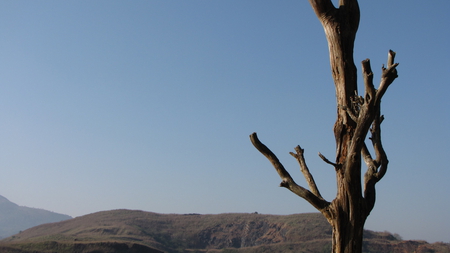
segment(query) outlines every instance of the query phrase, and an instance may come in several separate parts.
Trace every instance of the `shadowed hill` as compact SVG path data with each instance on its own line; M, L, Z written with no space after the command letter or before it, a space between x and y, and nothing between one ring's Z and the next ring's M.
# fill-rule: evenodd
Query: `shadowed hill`
M42 224L52 222L57 222L73 218L69 216L40 209L26 207L20 206L10 201L6 198L0 195L0 239L16 234L23 230Z
M95 213L56 223L46 224L35 227L2 241L0 245L5 250L32 250L36 252L54 252L57 246L57 252L93 252L92 247L102 245L111 244L108 250L99 250L95 252L133 252L132 247L140 247L151 252L201 252L330 252L331 244L331 228L324 218L318 213L283 215L244 214L238 213L211 215L187 214L160 214L148 212L127 210L114 210ZM434 246L423 242L398 241L391 234L365 231L366 240L365 247L365 252L405 252L405 248L422 252L419 248L435 250L433 252L450 252L448 245L444 244L440 246L449 251L436 250ZM123 246L123 251L114 251L114 244ZM91 246L89 250L74 251L75 247L81 248Z

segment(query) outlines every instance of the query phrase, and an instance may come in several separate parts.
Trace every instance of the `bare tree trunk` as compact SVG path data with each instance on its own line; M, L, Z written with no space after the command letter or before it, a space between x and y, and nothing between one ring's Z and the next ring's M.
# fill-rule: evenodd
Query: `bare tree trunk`
M336 143L336 159L333 163L319 153L319 157L335 168L337 185L337 196L331 203L323 199L305 162L303 151L298 145L295 149L296 153L291 153L298 161L302 172L309 186L309 190L297 185L275 155L263 144L259 140L255 132L250 136L252 143L261 153L267 157L274 167L282 180L280 186L285 187L306 200L324 215L333 228L332 252L341 253L350 253L361 252L363 239L363 229L367 217L374 206L375 200L375 185L386 173L388 161L381 143L381 134L380 125L384 118L380 114L380 102L388 86L394 81L397 76L396 68L398 64L394 64L395 53L389 50L387 68L383 67L383 71L379 88L375 89L373 82L373 75L368 58L362 62L365 90L364 98L358 95L357 84L357 73L353 58L353 50L356 33L359 25L360 13L357 0L340 0L339 8L335 8L330 0L308 0L323 26L328 42L331 70L336 90L337 118L334 127L334 131ZM369 131L376 157L373 159L365 143L366 136ZM362 159L368 167L364 177L364 192L361 180Z

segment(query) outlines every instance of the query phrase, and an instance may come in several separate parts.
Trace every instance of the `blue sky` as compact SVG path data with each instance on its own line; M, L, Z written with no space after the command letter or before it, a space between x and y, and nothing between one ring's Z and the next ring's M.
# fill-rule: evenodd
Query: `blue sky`
M308 203L277 184L281 181L268 161L251 145L248 137L253 131L275 152L297 182L306 186L295 160L288 154L298 144L304 148L307 162L324 197L331 202L336 192L334 170L317 156L318 151L332 160L335 153L332 129L336 116L334 88L329 67L327 45L322 28L307 1L282 0L178 1L10 1L0 1L0 190L0 194L20 205L45 209L74 216L118 208L136 209L164 213L194 213L256 212L271 214L316 212ZM384 96L382 108L385 119L382 126L383 142L390 161L388 173L377 185L377 203L366 224L367 229L397 233L406 239L450 242L450 183L450 172L447 161L450 140L449 81L447 76L450 66L448 1L381 1L361 1L361 22L355 46L355 60L359 69L362 60L370 57L376 83L389 48L397 52L399 77Z

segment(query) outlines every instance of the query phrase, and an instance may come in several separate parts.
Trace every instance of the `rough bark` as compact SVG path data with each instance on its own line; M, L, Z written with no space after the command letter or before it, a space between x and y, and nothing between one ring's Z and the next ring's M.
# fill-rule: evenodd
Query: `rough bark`
M381 132L380 125L383 120L380 110L381 99L389 86L397 76L396 68L398 64L394 64L395 53L389 50L387 68L383 66L380 86L376 90L373 83L373 73L368 59L362 62L365 92L363 97L358 95L357 84L357 72L353 57L354 42L359 23L360 13L357 0L340 0L338 9L334 6L330 0L308 0L323 26L328 43L331 71L335 86L337 103L337 119L334 126L334 132L336 143L336 160L332 162L319 153L320 157L327 163L334 166L336 172L337 190L336 198L330 202L323 199L307 166L300 145L295 148L296 152L290 154L299 161L300 168L308 184L309 190L297 185L276 156L263 144L259 140L255 132L250 137L253 144L272 163L282 180L280 186L285 187L310 203L326 217L333 229L333 243L332 252L347 253L361 252L364 224L375 203L375 185L386 173L388 161L381 142ZM375 155L375 160L371 155L365 143L367 132L371 133L370 137ZM363 186L361 180L361 172L362 160L367 166Z

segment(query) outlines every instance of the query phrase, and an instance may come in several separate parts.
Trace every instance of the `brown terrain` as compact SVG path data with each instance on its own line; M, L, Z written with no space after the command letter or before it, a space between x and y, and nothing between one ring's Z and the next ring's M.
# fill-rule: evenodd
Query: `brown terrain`
M235 213L211 215L189 214L160 214L142 211L124 210L113 210L100 212L64 221L37 226L0 241L0 252L34 253L61 252L81 253L120 252L148 252L152 253L165 252L171 253L186 252L235 252L244 253L281 252L285 253L294 252L330 252L331 246L331 228L321 214L316 213L285 215L272 215ZM430 244L424 241L406 241L400 240L388 232L375 232L365 230L364 252L418 252L450 252L450 245L442 243Z

